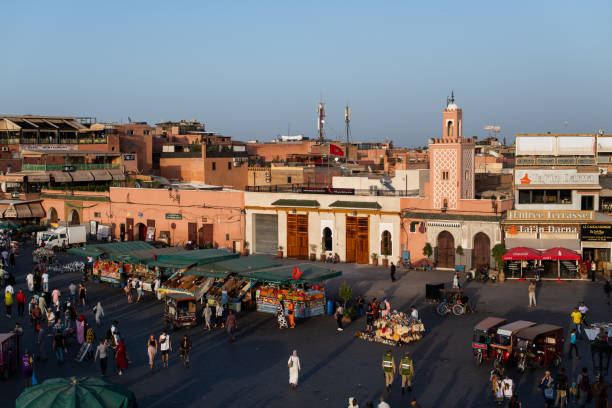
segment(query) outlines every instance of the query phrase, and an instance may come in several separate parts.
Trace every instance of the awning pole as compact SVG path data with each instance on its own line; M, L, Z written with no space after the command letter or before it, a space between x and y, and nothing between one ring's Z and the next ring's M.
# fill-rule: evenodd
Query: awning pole
M561 280L560 273L560 261L558 258L558 278L556 282L562 283L563 281Z

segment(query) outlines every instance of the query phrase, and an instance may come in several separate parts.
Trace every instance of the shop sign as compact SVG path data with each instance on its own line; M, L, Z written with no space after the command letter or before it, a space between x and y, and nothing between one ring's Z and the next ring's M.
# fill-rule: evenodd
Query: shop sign
M135 155L133 154L124 154L123 156L123 160L126 161L131 161L135 160Z
M509 210L507 214L507 220L518 221L592 221L594 217L594 211L566 210Z
M172 220L182 220L182 214L178 213L166 213L165 215L165 219Z
M517 169L515 172L515 184L518 185L599 185L599 172L587 173L577 173L576 170L533 170Z
M20 151L28 150L33 151L71 151L79 149L76 145L69 145L47 144L43 144L41 145L20 145L19 148Z
M608 224L586 224L581 226L581 241L593 241L608 242L612 241L612 225Z
M578 227L570 226L548 225L511 225L504 229L509 235L513 235L519 233L526 233L530 234L541 233L578 233Z
M310 194L324 194L345 195L355 195L355 190L351 188L334 188L330 186L326 187L301 187L301 193Z

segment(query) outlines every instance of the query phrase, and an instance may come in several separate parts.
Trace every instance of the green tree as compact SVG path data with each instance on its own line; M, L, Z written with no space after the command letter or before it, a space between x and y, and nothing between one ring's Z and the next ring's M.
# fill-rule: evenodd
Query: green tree
M340 286L339 291L339 295L342 300L343 298L344 304L344 308L346 308L346 304L352 297L352 289L348 286L346 282L345 282Z
M462 264L463 259L464 251L461 245L458 245L456 248L456 254L459 256L460 260L460 264Z
M423 255L427 257L428 258L430 258L433 253L433 249L430 243L426 243L423 249Z
M497 244L492 248L491 253L493 258L494 258L499 271L502 271L504 266L504 260L503 262L502 257L507 251L505 245L500 243L501 244Z

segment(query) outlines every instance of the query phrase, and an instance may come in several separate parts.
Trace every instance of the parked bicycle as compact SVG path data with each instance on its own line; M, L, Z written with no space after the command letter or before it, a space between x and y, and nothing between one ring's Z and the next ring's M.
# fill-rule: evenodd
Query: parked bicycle
M452 314L455 315L462 315L466 313L466 307L459 300L463 295L463 291L460 289L441 289L440 292L441 303L437 306L436 310L439 315L444 316Z

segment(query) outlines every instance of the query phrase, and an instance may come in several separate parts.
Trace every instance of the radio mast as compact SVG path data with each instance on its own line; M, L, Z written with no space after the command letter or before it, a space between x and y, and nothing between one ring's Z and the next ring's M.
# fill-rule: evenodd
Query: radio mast
M325 104L321 102L318 105L317 109L318 119L317 123L318 135L318 141L320 144L324 144L325 135L324 126L324 122L326 114L325 111Z
M350 132L350 120L351 110L348 104L345 108L345 115L346 133L346 137L345 158L345 163L348 163L349 156Z

